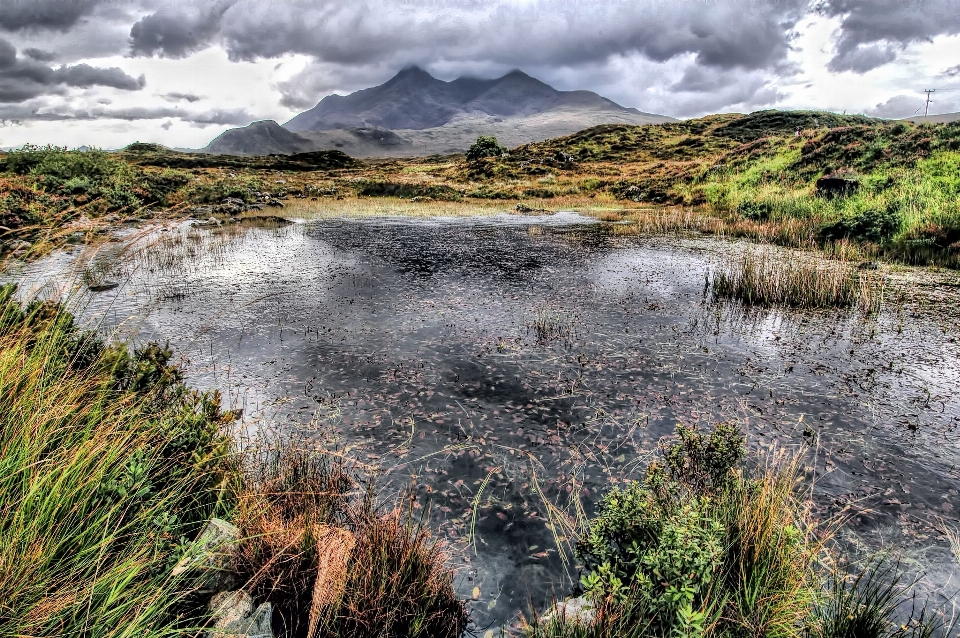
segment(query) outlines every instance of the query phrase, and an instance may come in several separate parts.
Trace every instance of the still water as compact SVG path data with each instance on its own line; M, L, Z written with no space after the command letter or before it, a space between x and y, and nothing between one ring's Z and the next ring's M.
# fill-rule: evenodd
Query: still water
M840 312L796 313L745 310L711 302L704 283L725 254L743 247L718 240L647 239L617 234L617 227L567 212L551 216L442 219L379 218L306 221L274 227L176 227L102 250L86 277L114 279L120 286L84 299L84 319L121 338L168 341L181 356L192 384L221 390L227 405L243 408L245 435L268 432L336 450L377 481L385 499L406 489L438 535L450 543L458 590L470 603L478 631L515 623L520 614L569 594L579 580L570 536L610 486L641 474L659 440L679 423L741 422L755 451L784 447L805 452L815 511L825 518L845 511L852 519L839 538L848 551L859 556L885 544L901 547L911 568L925 571L928 590L953 592L960 572L941 529L959 527L960 453L956 430L960 423L957 331L936 315L901 307L871 319ZM78 253L56 253L24 273L27 288L46 282L74 282Z

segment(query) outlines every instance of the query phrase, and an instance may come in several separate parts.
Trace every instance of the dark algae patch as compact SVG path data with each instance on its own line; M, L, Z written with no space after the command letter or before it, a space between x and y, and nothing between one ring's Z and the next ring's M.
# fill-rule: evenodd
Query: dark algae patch
M957 325L951 313L908 302L865 314L854 309L765 309L714 300L704 284L738 245L710 240L638 238L570 213L549 217L426 219L385 218L316 220L273 228L183 228L113 263L101 252L101 268L120 288L97 293L85 313L126 332L126 317L140 316L136 339L168 340L186 358L188 379L201 387L221 387L227 407L242 409L247 432L269 432L331 450L378 477L378 498L388 501L405 492L404 504L451 544L455 586L479 631L511 624L579 588L585 565L574 544L610 489L644 477L663 436L674 434L678 423L707 431L718 423L739 423L749 445L748 458L778 446L800 454L811 518L823 521L840 514L850 520L835 537L853 559L892 545L928 574L924 587L937 595L958 571L941 527L957 528L955 505L960 483L955 435L960 419ZM72 257L59 254L36 266L35 274L66 268Z

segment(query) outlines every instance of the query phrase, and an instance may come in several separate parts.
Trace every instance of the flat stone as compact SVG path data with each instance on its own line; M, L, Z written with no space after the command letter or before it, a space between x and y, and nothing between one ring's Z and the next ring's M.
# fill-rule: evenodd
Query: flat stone
M229 522L213 517L183 558L179 561L172 571L174 577L181 576L193 571L201 572L198 592L222 591L230 586L233 576L229 568L232 555L236 550L240 531Z
M541 619L541 623L548 624L556 617L565 619L566 621L586 625L592 622L595 616L595 611L593 602L585 596L572 598L556 603Z

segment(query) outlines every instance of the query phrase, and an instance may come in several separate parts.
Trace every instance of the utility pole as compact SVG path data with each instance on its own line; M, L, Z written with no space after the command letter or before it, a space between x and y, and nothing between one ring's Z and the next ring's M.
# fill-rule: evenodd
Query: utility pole
M931 94L937 90L935 89L928 89L924 91L927 95L925 109L925 113L924 117L926 121L928 113L929 105L931 101Z

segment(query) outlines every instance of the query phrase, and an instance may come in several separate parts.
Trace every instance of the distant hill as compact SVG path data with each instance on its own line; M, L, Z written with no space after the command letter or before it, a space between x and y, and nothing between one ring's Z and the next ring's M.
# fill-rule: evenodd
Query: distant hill
M496 135L502 143L511 146L562 136L599 124L646 124L676 121L672 118L627 108L590 91L560 91L518 70L496 79L461 78L448 82L437 79L418 67L409 67L385 83L344 96L331 95L324 98L313 108L296 116L281 127L271 121L225 132L203 150L212 153L249 154L290 153L322 149L338 149L356 157L421 155L465 151L478 135Z
M926 122L931 123L948 123L960 120L960 113L947 113L949 114L931 115L926 117L920 116L908 118L904 118L904 119L918 124Z
M203 150L209 153L256 156L274 154L291 154L315 150L314 143L282 127L276 122L272 120L256 121L245 127L227 130L216 138Z

